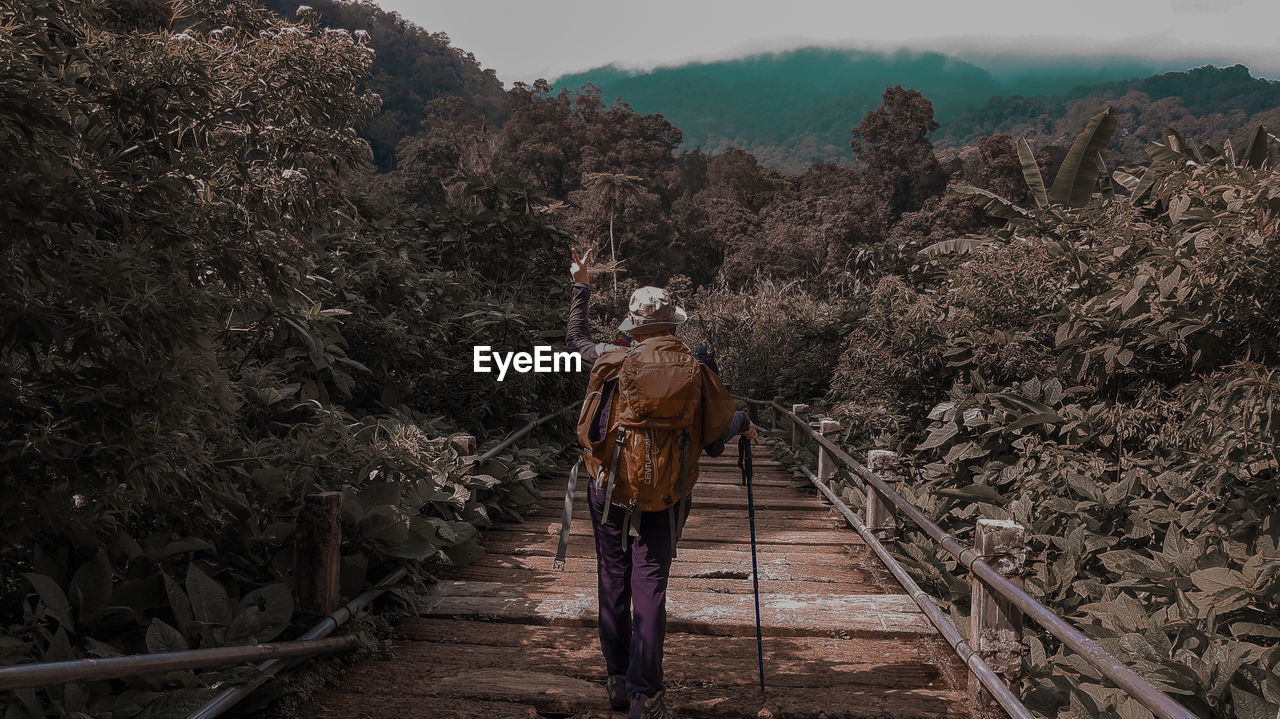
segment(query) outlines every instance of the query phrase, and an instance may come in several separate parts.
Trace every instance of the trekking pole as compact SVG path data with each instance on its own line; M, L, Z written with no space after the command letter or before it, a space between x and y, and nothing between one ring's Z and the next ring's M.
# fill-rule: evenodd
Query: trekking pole
M752 476L753 472L751 444L750 439L744 436L739 438L738 447L739 451L738 464L742 471L743 481L747 488L749 519L753 569L752 573L755 607L755 622L758 656L759 679L762 695L765 691L765 685L760 607L760 600L754 514L754 505L752 487Z

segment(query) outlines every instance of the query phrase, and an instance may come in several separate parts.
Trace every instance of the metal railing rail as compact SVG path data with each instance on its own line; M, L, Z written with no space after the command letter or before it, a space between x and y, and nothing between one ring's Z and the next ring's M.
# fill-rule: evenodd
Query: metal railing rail
M804 420L776 401L739 397L750 404L769 406L789 419L835 458L860 477L886 501L890 502L988 587L1008 601L1075 652L1107 678L1160 719L1196 719L1196 715L1162 692L1077 629L1004 577L967 547L963 545L880 478L838 446L815 430Z
M477 463L481 463L495 457L512 444L538 426L545 423L582 404L584 400L579 400L562 407L555 411L533 420L510 434L497 445L485 452L477 459Z
M219 716L288 666L292 660L284 658L275 658L258 665L256 676L246 683L228 687L202 707L189 715L187 719L208 719ZM380 596L389 588L407 576L408 566L402 566L381 581L329 615L300 638L304 640L321 640L341 626Z
M275 658L297 658L353 648L359 641L354 635L336 638L312 641L302 640L151 654L76 660L15 666L0 669L0 691L6 691L80 682L98 681L149 674L228 665Z
M967 642L957 629L942 611L897 562L874 534L839 497L805 466L801 465L801 469L817 490L826 497L872 550L975 676L1012 719L1035 719L1018 697Z

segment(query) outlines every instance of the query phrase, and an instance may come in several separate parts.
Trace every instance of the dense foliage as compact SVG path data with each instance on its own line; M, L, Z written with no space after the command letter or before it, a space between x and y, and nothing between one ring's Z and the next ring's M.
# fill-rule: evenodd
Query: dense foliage
M313 12L290 24L249 2L182 2L171 30L149 16L55 0L29 0L6 8L0 24L1 174L0 345L0 663L62 659L260 642L296 633L290 581L293 525L304 494L327 489L344 493L343 594L350 598L402 560L420 569L466 561L479 551L476 529L535 500L534 474L559 453L556 444L510 452L481 466L457 453L448 437L462 430L490 439L519 423L513 415L561 405L571 376L522 374L499 385L470 371L471 344L527 348L563 325L564 288L558 277L568 241L528 190L476 181L461 188L457 202L424 210L396 207L358 215L349 188L370 154L355 129L378 109L378 97L361 89L374 55L367 42L344 31L322 29ZM5 694L5 716L170 716L212 694L234 671L174 674Z
M432 128L430 102L447 99L457 100L472 113L498 124L503 121L503 86L492 69L483 69L472 54L451 45L450 38L443 32L431 33L407 21L396 13L383 10L370 0L262 0L263 5L292 20L300 6L317 11L323 26L366 34L367 42L377 51L364 85L382 99L381 111L362 128L361 135L369 140L377 166L386 171L395 165L399 143L407 137Z
M1035 561L1030 589L1116 655L1202 716L1270 719L1280 702L1280 524L1271 509L1280 499L1276 371L1280 361L1276 242L1280 235L1280 173L1221 157L1166 170L1151 191L1139 200L1096 201L1078 210L1057 206L1017 214L1002 233L963 247L964 254L934 254L925 261L937 269L910 280L888 277L875 288L834 373L830 397L858 443L908 449L917 473L907 492L926 512L964 538L976 517L1013 518L1029 528ZM1030 641L1028 703L1051 716L1149 716L1080 660L1043 635ZM951 599L962 616L968 591L927 538L912 532L901 552L934 595Z

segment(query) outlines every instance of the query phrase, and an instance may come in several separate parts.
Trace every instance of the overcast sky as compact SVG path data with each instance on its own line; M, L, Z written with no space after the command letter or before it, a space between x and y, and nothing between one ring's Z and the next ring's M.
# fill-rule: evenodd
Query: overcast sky
M1163 60L1184 59L1247 64L1258 74L1280 78L1280 0L1083 0L1047 2L1043 0L875 0L631 0L377 0L383 8L396 11L429 30L447 32L455 46L473 52L484 68L494 68L505 83L554 77L611 63L640 68L817 45L883 49L909 48L948 51L1023 51L1078 55L1120 51Z

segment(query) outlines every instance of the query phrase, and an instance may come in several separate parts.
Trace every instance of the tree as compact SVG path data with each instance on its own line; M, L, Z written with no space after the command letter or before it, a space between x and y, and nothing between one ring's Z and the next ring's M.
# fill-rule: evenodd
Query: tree
M583 176L584 185L603 211L608 213L611 260L614 265L613 280L615 294L617 289L617 261L614 222L617 209L631 196L644 192L643 178L637 176L618 173L598 172L600 173L588 173Z
M891 218L919 209L927 198L941 193L945 186L947 176L934 154L930 136L939 126L933 118L933 104L917 91L895 86L884 91L882 105L868 113L852 131L851 148L867 179L886 200Z

